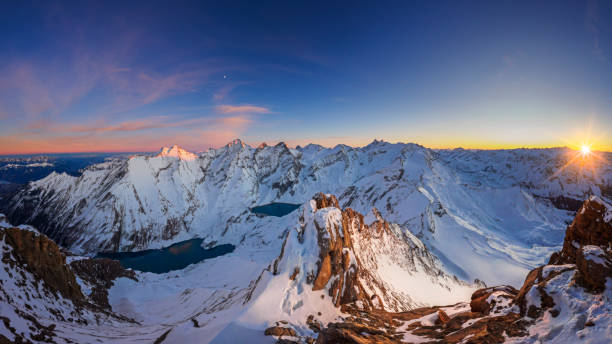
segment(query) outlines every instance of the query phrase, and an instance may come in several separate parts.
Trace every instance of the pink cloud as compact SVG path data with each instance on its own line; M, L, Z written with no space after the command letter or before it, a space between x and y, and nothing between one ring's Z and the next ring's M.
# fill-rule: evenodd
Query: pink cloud
M0 154L56 153L63 152L83 152L106 151L128 152L141 151L154 151L163 146L175 143L193 151L198 151L208 147L216 147L221 146L234 139L243 135L253 120L248 114L239 114L231 116L204 117L176 120L168 116L155 116L141 119L110 124L102 120L87 124L79 125L59 125L52 126L44 119L31 124L29 130L5 136L0 137ZM154 135L148 130L167 129L160 131L156 131Z
M237 113L251 113L268 114L272 112L267 108L258 106L250 105L217 105L216 110L220 113L226 114Z
M218 120L219 123L223 125L236 128L237 127L242 127L247 125L251 123L252 121L253 120L249 117L243 116L234 116L230 117L227 117L219 119Z

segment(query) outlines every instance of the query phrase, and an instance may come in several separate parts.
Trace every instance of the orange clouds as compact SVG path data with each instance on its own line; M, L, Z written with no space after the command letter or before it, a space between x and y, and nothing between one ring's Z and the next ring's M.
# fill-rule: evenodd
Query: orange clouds
M226 114L237 113L241 113L245 114L249 113L268 114L272 112L267 108L258 106L250 105L217 105L216 110L220 113Z

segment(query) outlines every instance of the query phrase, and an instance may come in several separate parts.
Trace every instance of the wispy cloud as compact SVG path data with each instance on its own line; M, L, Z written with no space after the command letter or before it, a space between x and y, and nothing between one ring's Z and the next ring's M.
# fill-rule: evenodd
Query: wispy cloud
M217 105L216 110L220 113L224 114L241 113L246 114L251 113L264 114L268 114L272 112L268 108L259 106L251 105Z
M0 154L14 154L68 152L119 151L153 151L170 144L178 144L186 148L196 151L209 147L221 146L232 140L243 135L253 120L248 114L237 114L230 116L202 117L176 120L169 116L157 116L111 124L107 124L102 121L81 125L72 125L52 126L39 130L43 123L27 131L0 137Z
M152 129L169 128L183 127L201 122L201 119L196 119L177 121L171 121L169 117L165 116L160 116L122 122L111 125L107 125L99 122L95 124L85 125L72 125L64 126L60 128L56 127L55 130L70 133L94 133L117 132L127 132L140 131Z

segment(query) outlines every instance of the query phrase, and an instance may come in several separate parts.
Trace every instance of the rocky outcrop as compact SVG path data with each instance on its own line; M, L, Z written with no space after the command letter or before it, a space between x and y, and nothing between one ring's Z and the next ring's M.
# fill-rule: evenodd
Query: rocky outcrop
M356 304L365 309L383 309L385 304L398 304L393 293L387 293L387 286L367 268L365 268L362 260L366 258L362 250L354 248L354 241L358 240L361 246L382 244L383 237L400 239L391 231L389 225L375 208L371 212L368 224L363 215L350 208L340 209L336 196L319 193L312 198L316 205L316 211L321 211L328 208L337 209L339 217L339 223L321 223L318 219L314 222L317 232L319 249L319 267L314 279L312 289L316 291L326 289L336 307L351 303Z
M18 228L3 228L0 232L0 241L2 240L7 244L13 248L9 251L5 251L5 255L1 258L4 264L16 264L24 268L32 274L38 280L42 282L52 292L56 294L60 294L64 297L71 300L76 303L83 301L84 297L72 271L66 264L66 258L55 243L44 235L31 230L26 230Z
M64 338L66 334L70 335L76 329L83 330L89 325L109 322L120 323L135 323L132 320L112 312L107 301L105 307L83 293L81 283L93 285L91 289L96 290L95 283L104 283L92 277L89 281L78 280L72 268L66 261L66 256L53 241L30 226L14 227L4 222L0 224L0 270L5 278L0 278L0 334L8 336L10 342L21 343L35 343L75 342ZM87 266L88 260L84 259L77 266Z
M592 196L581 207L574 220L567 229L562 250L552 255L549 262L550 265L575 264L578 272L576 278L577 282L589 290L596 293L601 292L605 289L606 279L612 277L612 207L598 197Z
M612 251L612 211L609 206L604 201L597 197L593 196L583 203L574 220L567 228L562 250L552 255L549 264L559 265L560 264L575 264L578 255L582 248L587 245L592 245L600 247L605 251Z
M353 302L361 301L365 307L371 308L375 307L373 300L374 296L367 295L358 275L365 273L360 271L358 260L351 261L351 251L354 255L351 239L351 230L367 230L363 223L363 216L349 208L341 212L341 226L323 226L315 221L318 233L318 240L320 251L320 265L313 284L313 291L328 288L328 293L336 306ZM339 208L338 202L335 196L319 193L313 198L316 203L316 210L328 208ZM328 283L333 277L334 281L328 287Z
M330 207L340 208L337 198L333 195L327 195L323 193L317 193L313 198L313 199L316 203L316 208L319 209Z
M497 286L499 287L484 288L480 289L473 293L470 304L471 311L487 315L495 308L498 298L503 298L513 300L519 292L514 287L510 286Z
M576 264L577 268L580 273L578 277L580 283L592 292L599 293L605 290L607 279L612 277L612 255L603 250L601 247L593 245L584 245L581 250L577 252L576 259Z
M277 325L277 326L270 327L265 330L264 333L267 336L277 336L275 337L292 336L290 337L296 336L296 331L291 328Z
M134 271L125 269L118 261L104 258L99 258L95 259L88 259L76 260L70 263L70 267L80 278L92 286L91 292L88 296L93 303L110 311L111 308L108 301L108 289L113 286L113 282L116 278L125 277L137 280Z
M609 301L611 291L606 289L608 281L612 280L612 207L597 197L592 197L585 202L567 231L562 251L554 254L548 265L534 269L528 274L520 291L508 285L479 289L473 293L469 304L460 304L453 306L424 308L402 313L388 313L381 310L358 310L346 304L342 309L351 314L344 322L330 324L321 330L317 343L394 343L417 341L433 341L437 343L504 343L509 337L524 338L524 342L557 342L570 343L591 337L596 339L604 333L611 334L612 322L608 316L612 311ZM528 331L531 326L537 327L538 331Z
M508 336L517 337L526 335L525 322L520 319L520 315L512 313L494 317L483 317L482 314L468 311L462 311L449 316L442 308L451 309L454 307L435 307L421 308L406 312L398 313L390 313L382 311L365 312L352 309L346 309L351 315L345 322L328 324L330 325L323 329L317 340L317 344L337 343L358 344L393 343L413 343L418 337L418 342L434 342L440 344L473 343L489 344L494 343L503 343ZM409 333L407 338L405 333Z

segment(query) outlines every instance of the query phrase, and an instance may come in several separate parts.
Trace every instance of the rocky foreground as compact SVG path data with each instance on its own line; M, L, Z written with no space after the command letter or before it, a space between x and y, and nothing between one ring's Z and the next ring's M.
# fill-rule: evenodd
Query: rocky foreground
M420 308L408 312L392 313L381 310L364 311L349 304L343 306L343 311L350 314L344 321L330 324L321 330L316 343L399 343L403 342L468 343L542 343L609 343L612 339L612 207L596 197L592 197L583 204L571 226L567 228L563 249L552 255L549 263L530 272L520 290L507 286L484 288L474 292L469 303L462 303L452 306Z

